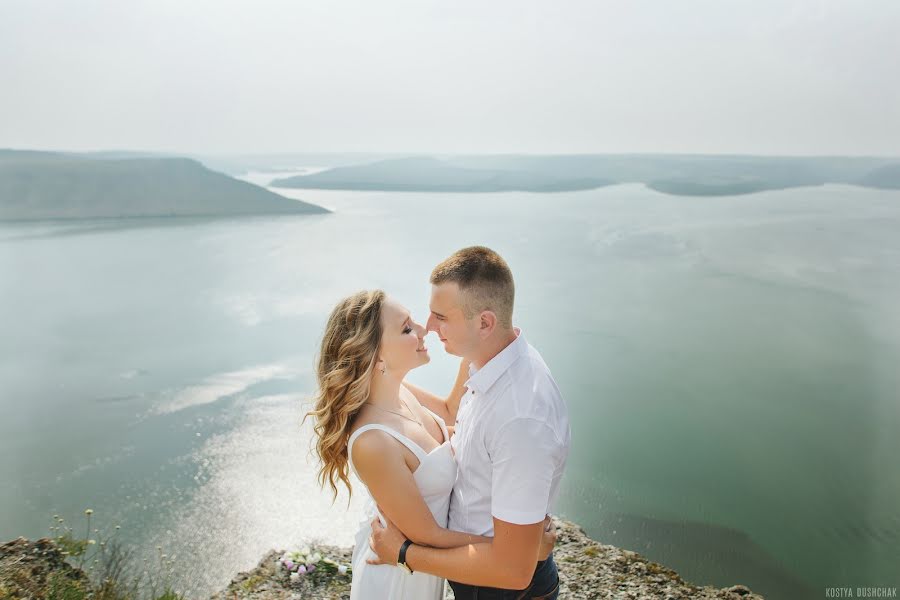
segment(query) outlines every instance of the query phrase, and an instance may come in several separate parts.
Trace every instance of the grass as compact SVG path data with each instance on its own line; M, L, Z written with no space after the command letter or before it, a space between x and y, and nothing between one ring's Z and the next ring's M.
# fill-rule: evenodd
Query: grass
M81 600L87 597L90 590L86 588L81 582L75 581L59 573L51 573L48 578L46 598L49 600Z
M19 541L21 550L7 555L0 564L0 600L188 600L190 595L175 585L175 557L164 554L161 547L156 547L158 566L149 568L134 555L141 549L120 539L121 527L117 524L109 534L92 527L93 510L87 508L84 512L85 524L71 527L63 517L54 514L48 538L31 542ZM353 575L349 565L340 563L314 549L306 549L288 552L276 561L278 566L268 565L272 577L277 578L282 586L295 592L332 584L347 587ZM231 592L254 593L269 577L267 573L251 575ZM302 576L285 567L286 555L298 567L308 568L309 572Z
M259 575L254 575L245 580L241 584L245 591L251 591L257 587L261 583L266 579Z
M138 567L134 557L134 549L126 546L119 538L120 526L116 525L112 533L106 536L98 529L91 530L92 509L85 509L86 522L83 538L59 516L54 514L50 536L69 564L79 569L87 576L86 585L54 573L48 579L46 600L187 600L186 594L174 589L172 580L174 561L162 553L162 548L157 546L158 570L155 574Z

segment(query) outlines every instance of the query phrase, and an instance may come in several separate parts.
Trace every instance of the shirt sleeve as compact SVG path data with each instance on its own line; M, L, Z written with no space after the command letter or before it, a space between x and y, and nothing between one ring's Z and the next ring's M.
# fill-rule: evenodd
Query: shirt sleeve
M493 473L492 478L491 511L494 517L507 522L523 525L542 522L549 507L552 482L564 449L551 428L544 422L531 418L517 418L505 424L497 431L490 452Z

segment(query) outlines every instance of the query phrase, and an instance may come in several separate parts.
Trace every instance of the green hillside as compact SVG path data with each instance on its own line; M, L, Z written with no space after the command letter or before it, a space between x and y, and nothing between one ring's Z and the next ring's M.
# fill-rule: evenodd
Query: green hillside
M0 150L0 220L68 219L112 217L192 216L287 214L319 214L329 212L315 205L287 198L256 186L208 169L194 160L182 158L143 158L110 159L60 153Z

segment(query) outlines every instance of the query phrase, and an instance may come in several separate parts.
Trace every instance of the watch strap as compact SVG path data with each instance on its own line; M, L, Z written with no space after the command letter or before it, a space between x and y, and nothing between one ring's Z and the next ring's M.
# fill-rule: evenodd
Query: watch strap
M412 545L413 541L406 539L402 545L399 552L398 561L398 565L403 565L411 574L413 571L409 566L406 561L406 555L408 548Z

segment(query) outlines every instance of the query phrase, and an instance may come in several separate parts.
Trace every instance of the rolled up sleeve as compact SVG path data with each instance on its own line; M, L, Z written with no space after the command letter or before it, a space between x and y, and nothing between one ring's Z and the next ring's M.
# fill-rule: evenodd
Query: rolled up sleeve
M496 433L490 452L492 467L492 483L491 509L493 517L507 522L524 525L537 523L544 519L549 505L553 479L565 449L551 429L545 422L532 418L517 418L504 424Z

